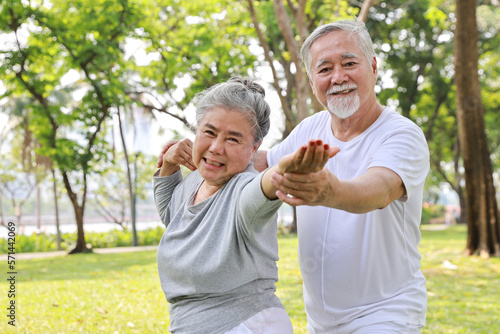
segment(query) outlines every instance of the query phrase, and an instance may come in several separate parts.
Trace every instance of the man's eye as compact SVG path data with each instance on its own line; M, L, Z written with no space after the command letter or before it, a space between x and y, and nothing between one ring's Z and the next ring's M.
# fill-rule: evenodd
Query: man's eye
M239 140L235 138L229 138L228 140L234 143L239 143Z
M210 130L206 130L205 133L206 135L211 136L215 136L215 133L214 132Z

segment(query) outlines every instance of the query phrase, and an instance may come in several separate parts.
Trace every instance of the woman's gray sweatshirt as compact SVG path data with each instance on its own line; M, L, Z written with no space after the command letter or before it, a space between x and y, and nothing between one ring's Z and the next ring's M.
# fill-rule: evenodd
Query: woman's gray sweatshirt
M278 259L277 226L276 212L281 204L279 200L269 201L261 190L261 177L253 167L249 166L245 172L235 175L216 193L201 203L193 205L193 199L203 180L198 171L191 172L184 181L180 171L166 177L154 177L154 196L158 211L166 229L158 247L157 256L159 274L162 288L170 305L170 331L174 333L224 333L265 308L274 307L284 308L275 294L278 272L276 263Z

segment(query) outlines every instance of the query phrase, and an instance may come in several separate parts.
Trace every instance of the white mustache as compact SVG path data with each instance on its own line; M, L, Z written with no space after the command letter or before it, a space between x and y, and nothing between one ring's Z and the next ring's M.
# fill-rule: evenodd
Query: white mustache
M327 94L334 94L343 91L351 89L357 89L357 85L356 85L352 83L350 84L344 84L340 86L334 86L327 91Z

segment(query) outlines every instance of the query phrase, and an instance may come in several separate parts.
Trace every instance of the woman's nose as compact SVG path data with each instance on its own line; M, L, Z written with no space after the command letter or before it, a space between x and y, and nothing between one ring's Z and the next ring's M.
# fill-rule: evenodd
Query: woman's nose
M224 152L224 142L223 138L219 137L213 139L209 148L209 151L212 153L222 155Z

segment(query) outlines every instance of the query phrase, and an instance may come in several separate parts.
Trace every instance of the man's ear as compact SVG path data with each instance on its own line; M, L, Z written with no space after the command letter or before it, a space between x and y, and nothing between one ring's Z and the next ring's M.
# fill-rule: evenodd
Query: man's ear
M308 73L309 82L312 89L313 95L317 96L316 95L316 93L315 88L313 84L313 82L309 74Z
M372 65L372 69L374 74L378 74L378 70L376 57L374 55L372 62L371 67Z

